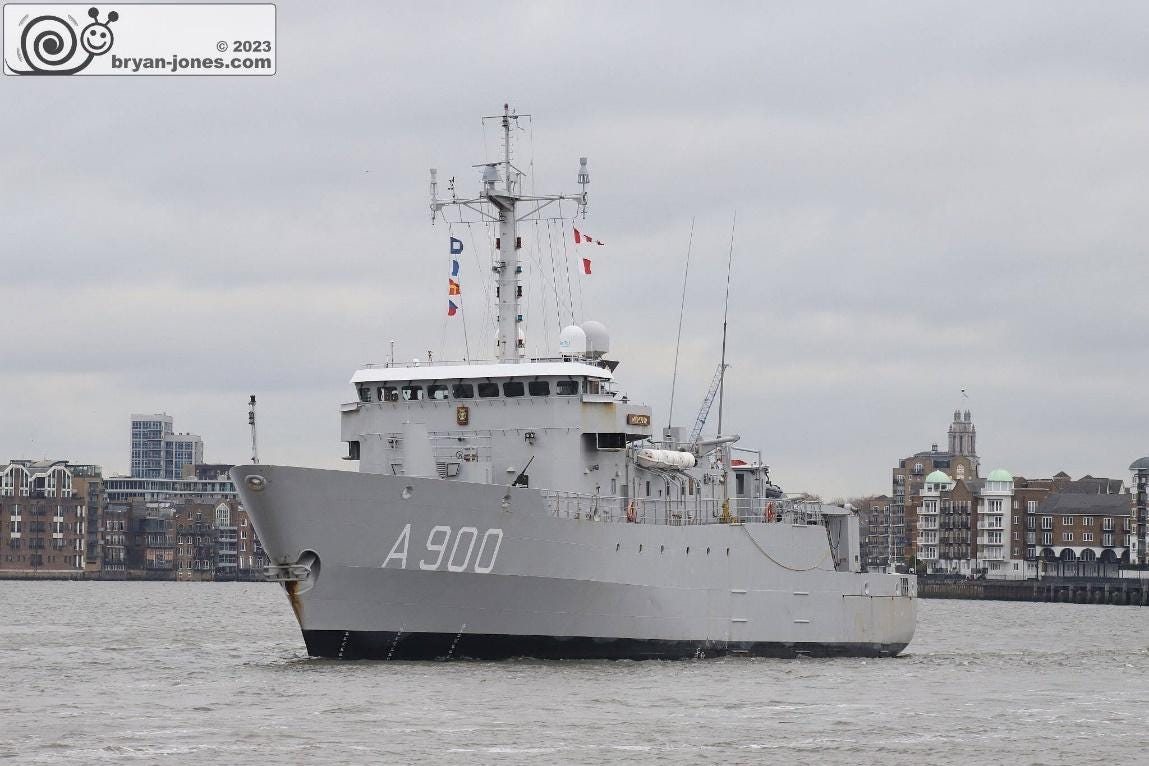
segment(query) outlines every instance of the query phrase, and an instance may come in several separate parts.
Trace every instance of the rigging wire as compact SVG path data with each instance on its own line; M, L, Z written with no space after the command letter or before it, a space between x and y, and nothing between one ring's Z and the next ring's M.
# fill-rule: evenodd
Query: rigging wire
M546 224L548 239L548 251L551 268L553 293L555 301L554 305L556 320L556 331L557 335L561 335L562 322L562 316L561 297L559 291L559 287L553 238L553 228L551 220L547 219Z
M474 235L473 222L466 222L469 238L471 242L471 249L478 273L482 274L482 289L485 295L492 294L492 289L489 268L484 268L479 256L479 252ZM488 339L486 330L490 327L491 309L491 301L488 299L483 301L484 308L482 329L477 340L481 347L486 345ZM487 224L483 224L485 231Z
M688 242L688 248L686 256L679 318L678 323L670 399L668 414L668 427L673 426L673 414L678 368L682 329L686 297L693 236L696 218L692 217L691 226Z
M564 267L565 267L569 300L570 301L571 319L572 324L576 323L575 318L573 289L571 283L571 263L569 253L567 247L566 224L566 220L563 215L561 203L559 205L559 216ZM579 310L580 316L583 312L581 285L580 283Z

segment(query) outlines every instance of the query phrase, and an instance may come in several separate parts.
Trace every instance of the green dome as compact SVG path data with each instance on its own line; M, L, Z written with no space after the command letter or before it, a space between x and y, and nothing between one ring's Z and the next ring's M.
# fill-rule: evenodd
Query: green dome
M1009 471L999 468L991 472L988 477L988 481L999 482L1013 482L1013 476Z
M938 484L943 483L952 484L953 480L945 473L939 470L935 470L928 475L925 480L925 484Z

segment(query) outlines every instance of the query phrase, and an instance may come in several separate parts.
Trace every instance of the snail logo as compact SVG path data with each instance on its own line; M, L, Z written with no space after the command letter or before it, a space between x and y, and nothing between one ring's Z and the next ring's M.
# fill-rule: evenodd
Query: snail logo
M13 68L14 73L22 75L70 75L81 71L87 67L95 57L108 53L113 45L114 39L110 24L120 17L116 11L108 12L106 21L102 23L98 20L99 10L91 6L87 15L93 20L77 34L73 27L79 28L78 22L69 15L66 20L56 15L43 15L21 23L20 44L17 54L19 60L27 69L21 70Z

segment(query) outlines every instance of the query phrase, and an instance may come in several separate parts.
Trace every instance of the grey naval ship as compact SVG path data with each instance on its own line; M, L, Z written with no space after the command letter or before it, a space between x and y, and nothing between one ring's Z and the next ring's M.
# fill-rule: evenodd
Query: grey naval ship
M578 193L543 196L526 192L523 173L511 162L511 128L519 116L503 107L501 161L482 165L478 196L440 198L435 170L431 171L431 221L449 207L465 210L496 228L492 267L498 318L494 360L368 364L351 377L355 398L341 406L341 437L359 472L254 464L234 467L232 476L271 562L266 575L285 588L310 655L338 659L567 658L693 658L735 654L761 656L886 656L901 653L915 632L916 582L913 576L862 572L858 517L851 510L786 496L773 482L760 452L739 448L735 434L703 435L707 414L726 369L721 364L692 429L667 426L656 434L651 410L618 390L605 327L592 321L563 328L553 357L527 358L522 333L522 275L517 228L551 206L574 205L585 218L589 177L585 157L580 161Z

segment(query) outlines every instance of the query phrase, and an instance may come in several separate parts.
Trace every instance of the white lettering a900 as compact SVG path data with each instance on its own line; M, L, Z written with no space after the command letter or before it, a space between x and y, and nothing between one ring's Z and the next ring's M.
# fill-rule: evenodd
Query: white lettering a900
M427 571L440 571L445 565L446 571L462 573L469 570L481 574L491 573L495 565L503 537L502 529L495 528L486 530L481 537L476 527L462 527L455 534L450 526L437 525L430 530L425 543L426 554L418 562L418 568ZM407 524L400 533L381 566L385 569L395 561L397 568L407 568L411 529L411 524Z

